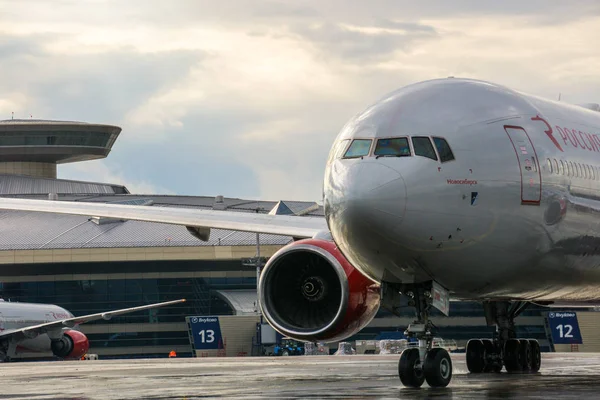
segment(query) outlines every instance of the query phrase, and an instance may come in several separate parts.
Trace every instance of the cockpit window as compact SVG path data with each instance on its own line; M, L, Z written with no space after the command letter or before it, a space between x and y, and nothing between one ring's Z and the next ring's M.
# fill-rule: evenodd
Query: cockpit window
M371 139L355 139L350 146L346 152L343 158L351 158L368 156L370 149L372 141Z
M346 139L341 141L335 151L334 159L342 158L341 157L342 155L347 146L347 145L350 141L350 139Z
M376 156L395 156L399 157L406 156L411 156L409 144L407 138L389 138L385 139L378 139L374 154Z
M329 164L334 161L333 160L341 158L341 156L345 150L350 140L351 139L346 139L336 143L332 148L330 152L330 154L327 163Z
M438 137L434 137L433 139L441 160L441 162L445 162L450 161L455 159L455 158L451 149L446 140L442 138Z
M421 156L429 158L437 161L437 157L434 150L429 138L427 137L413 137L412 139L414 151L416 156Z

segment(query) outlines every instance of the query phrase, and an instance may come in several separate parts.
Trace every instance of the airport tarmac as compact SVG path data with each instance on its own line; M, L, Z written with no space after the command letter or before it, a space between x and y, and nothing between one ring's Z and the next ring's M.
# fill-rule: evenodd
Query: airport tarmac
M0 399L199 399L214 398L237 399L270 398L281 399L304 398L347 399L386 398L393 399L546 399L550 398L571 399L596 398L600 392L600 354L553 353L544 355L541 373L531 375L487 374L471 375L467 373L463 354L453 354L454 376L449 388L431 389L426 384L420 389L403 388L397 376L397 356L310 356L255 358L201 358L36 362L20 362L0 364Z

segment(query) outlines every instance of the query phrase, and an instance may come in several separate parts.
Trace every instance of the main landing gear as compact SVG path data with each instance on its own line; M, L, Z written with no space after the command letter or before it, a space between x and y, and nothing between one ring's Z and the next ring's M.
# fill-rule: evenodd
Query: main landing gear
M10 361L10 357L9 355L14 353L14 348L17 346L11 346L12 343L8 341L4 341L0 342L0 363L4 362L8 362Z
M484 302L484 309L488 325L496 325L497 331L494 339L473 339L468 341L466 349L466 361L468 370L472 373L500 372L504 366L508 373L533 373L538 372L541 366L541 356L540 347L536 339L516 339L514 320L527 306L527 302Z
M417 318L415 322L408 327L405 333L408 337L418 338L418 347L406 348L402 353L399 362L398 368L400 380L405 386L418 388L426 381L430 387L446 387L450 382L452 375L452 362L449 354L444 348L433 348L433 325L429 318L429 311L431 307L431 291L424 286L407 289L403 292L410 298L409 304L415 306Z
M430 387L447 387L452 377L452 361L449 354L445 349L433 346L433 331L435 327L429 319L432 302L432 286L425 284L419 285L405 285L393 287L384 284L383 291L382 306L397 314L400 292L409 298L409 305L416 308L416 319L405 331L406 336L418 339L418 347L409 347L402 352L398 366L399 377L404 386L416 388L421 387L426 380ZM466 351L466 361L468 370L472 373L499 372L504 368L510 373L526 373L539 371L541 364L540 346L535 339L516 339L514 320L527 306L527 302L483 302L487 325L498 327L494 339L472 339L468 341Z

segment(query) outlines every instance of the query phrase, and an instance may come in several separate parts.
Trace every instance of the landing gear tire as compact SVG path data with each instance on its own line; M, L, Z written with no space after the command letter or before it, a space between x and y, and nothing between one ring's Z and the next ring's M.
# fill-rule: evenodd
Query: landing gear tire
M536 340L531 339L529 340L531 347L532 358L531 367L531 372L536 373L538 372L541 366L541 352L539 344Z
M522 371L522 367L523 363L521 359L522 357L521 347L520 340L516 339L510 339L506 341L504 348L504 362L507 372L512 373L518 373Z
M424 375L427 382L430 387L446 387L450 382L452 375L452 362L449 354L444 348L434 348L427 352L423 368Z
M469 372L474 373L479 373L483 372L485 366L484 359L485 348L482 340L478 339L472 339L467 342L466 351L466 362Z
M403 385L409 387L417 388L421 387L425 380L424 372L420 362L420 358L419 349L415 348L404 349L401 355L398 366L399 377Z
M499 358L498 350L496 345L493 340L489 339L482 339L483 344L485 350L483 358L484 368L484 372L491 373L497 373L501 371L503 366Z
M525 339L520 340L521 367L522 372L526 373L531 371L532 363L532 351L530 341Z

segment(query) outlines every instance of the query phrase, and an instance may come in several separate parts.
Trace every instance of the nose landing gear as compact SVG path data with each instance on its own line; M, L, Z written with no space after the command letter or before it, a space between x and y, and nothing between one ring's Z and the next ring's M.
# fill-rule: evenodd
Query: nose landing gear
M406 291L406 295L410 297L416 309L417 320L406 329L405 334L418 340L418 347L411 347L404 350L401 355L398 367L400 380L405 386L417 388L422 386L425 380L432 387L446 387L450 382L452 375L452 361L449 354L445 349L437 347L433 349L433 324L429 319L429 312L431 305L431 292L422 287Z

